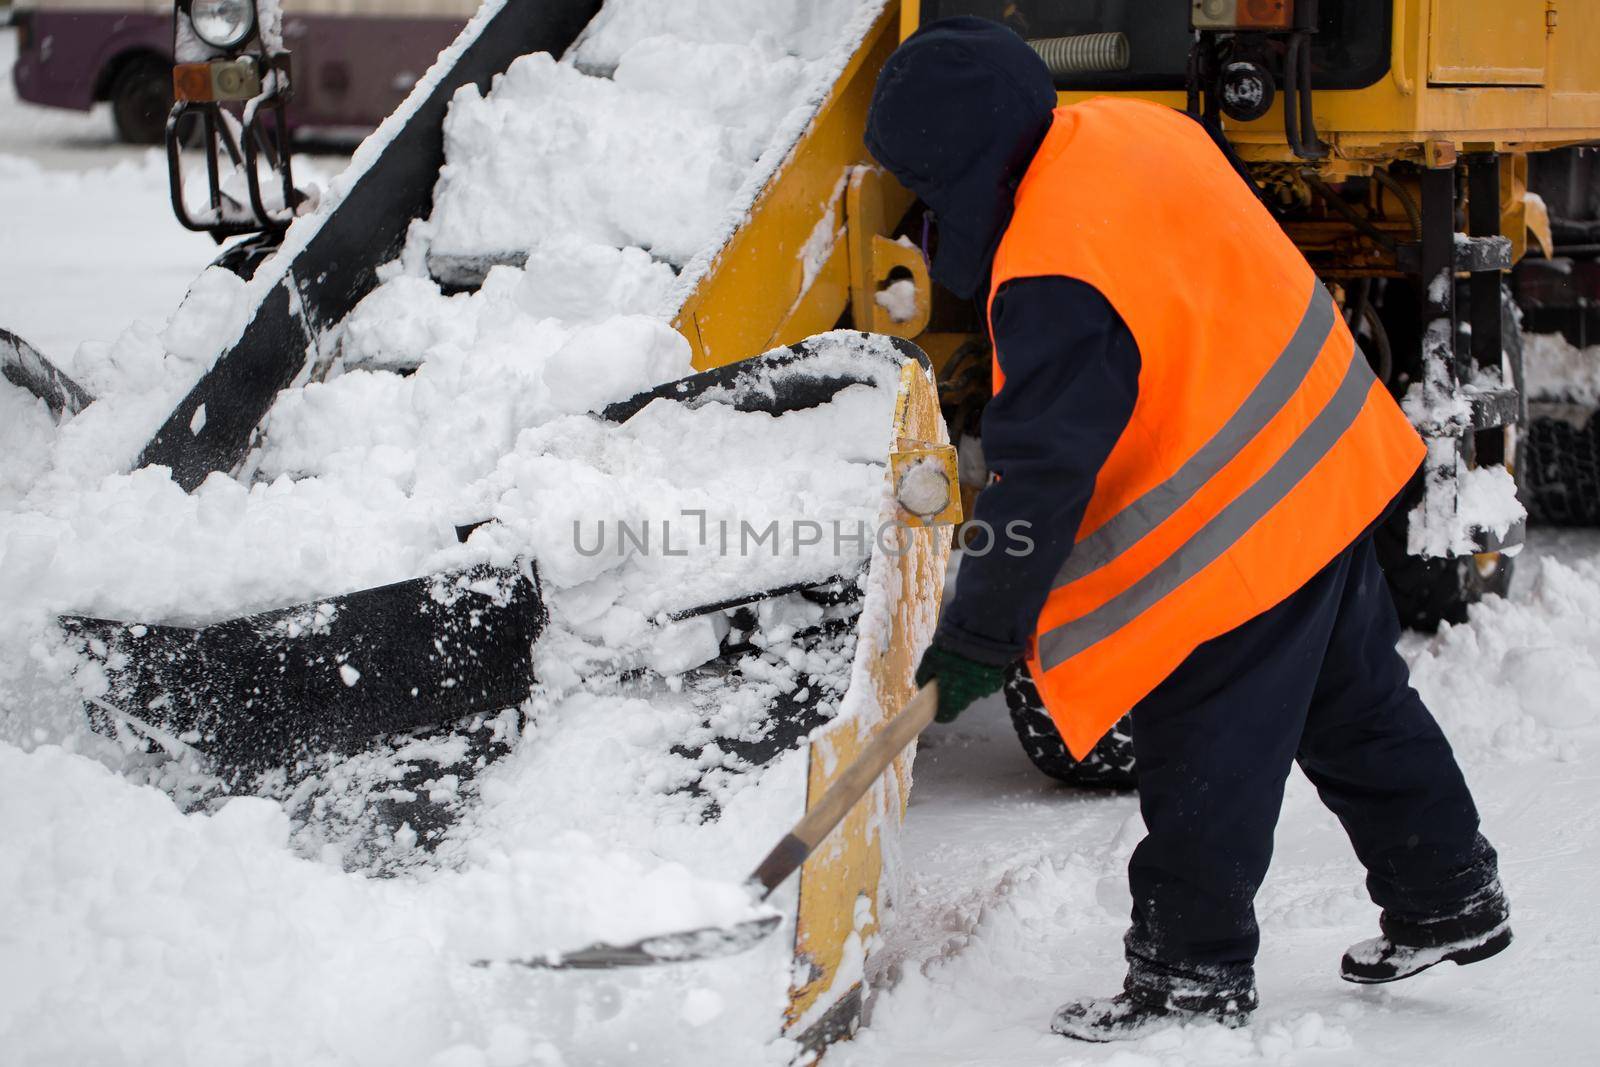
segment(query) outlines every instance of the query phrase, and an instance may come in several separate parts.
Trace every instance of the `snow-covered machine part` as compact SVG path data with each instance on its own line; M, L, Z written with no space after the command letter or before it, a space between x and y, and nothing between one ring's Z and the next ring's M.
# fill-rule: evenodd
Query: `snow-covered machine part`
M169 466L179 484L191 489L212 471L236 468L279 388L324 372L348 345L360 366L362 322L441 295L429 272L450 291L480 288L493 264L521 264L519 302L529 313L592 318L643 312L671 321L689 343L694 367L709 368L831 329L848 309L856 326L895 336L912 337L928 323L930 286L920 251L883 236L910 203L909 194L870 163L860 136L876 72L895 43L894 5L877 0L838 0L801 14L784 4L716 4L712 13L613 0L573 52L557 62L598 6L592 3L505 4L490 0L396 112L363 146L324 206L291 227L277 253L250 282L247 324L151 439L139 462ZM680 146L667 158L646 113L627 120L637 100L661 89L662 64L682 52L706 70L677 90L679 108L712 124L717 145L737 131L740 147L700 160ZM547 232L511 234L506 249L481 245L495 230L507 173L542 195L536 215L551 222ZM758 23L790 28L777 47L803 56L770 73L757 61L775 46L737 47L728 36ZM735 107L716 77L732 61L744 90L759 91L775 78L782 106ZM574 123L589 137L598 122L610 154L570 156ZM381 349L365 365L413 366L416 356ZM229 417L192 425L212 397L226 398ZM892 277L915 286L885 307L876 298ZM585 72L581 64L615 56L611 78ZM669 163L690 177L653 193ZM372 314L349 313L365 300Z
M1560 332L1526 334L1525 359L1530 416L1519 479L1521 493L1533 521L1546 525L1600 526L1600 346L1578 344ZM1576 309L1558 308L1580 342L1587 339L1587 310L1575 299ZM1555 316L1547 308L1538 308L1542 325L1550 326ZM1583 264L1584 273L1593 275L1593 264Z
M74 667L50 657L43 709L75 691L127 775L168 792L188 811L270 797L290 819L289 849L354 870L442 877L463 918L444 920L426 903L406 905L462 934L440 932L441 967L749 919L737 882L911 695L914 660L931 636L949 543L955 466L927 357L893 337L827 331L844 317L888 335L922 330L929 312L927 269L917 248L884 237L909 196L867 163L860 133L875 72L894 44L894 4L845 0L809 7L710 0L691 9L613 0L572 49L598 4L488 2L403 105L363 146L318 209L290 224L277 250L243 279L213 267L160 338L130 339L118 373L160 371L136 396L93 373L86 384L109 395L60 434L76 455L100 434L103 475L142 421L194 382L128 473L78 478L76 466L4 517L15 546L51 544L0 621L20 634L56 616ZM701 980L728 1007L716 1049L743 1062L814 1054L861 1020L866 956L893 888L894 836L910 785L907 751L775 898L783 934ZM553 224L520 259L452 289L429 275L443 221L445 127L525 106L551 124L656 88L684 55L705 65L682 83L685 109L710 123L716 158L651 200L648 156L632 157L620 118L612 157L564 162L538 121L497 145L511 165L535 152ZM591 228L622 196L592 198L582 180L605 167L632 171L647 211L615 231ZM677 211L684 226L669 256L645 232ZM492 174L493 159L456 156L459 172ZM736 85L775 96L748 108L728 95ZM565 88L518 103L526 79ZM662 863L701 872L675 882Z
M392 865L409 849L449 854L479 818L467 803L500 763L528 758L569 715L599 716L566 728L606 732L605 701L647 701L659 716L634 759L667 760L647 785L686 798L721 849L744 849L751 867L768 837L720 825L722 813L745 789L759 789L775 821L793 822L909 697L914 656L932 635L950 530L908 511L896 497L897 471L954 468L927 359L906 341L836 332L653 388L594 414L558 420L570 452L539 450L537 463L565 463L581 488L583 513L555 508L558 533L503 503L456 533L465 540L441 559L469 559L517 545L532 557L509 569L490 564L184 629L150 620L64 619L88 665L77 674L95 723L128 743L140 738L192 773L208 769L222 788L277 797L295 810L333 811L353 829L324 828L357 863ZM853 1031L862 1014L865 955L893 883L894 835L910 785L908 752L802 868L798 885L775 896L791 951L766 962L792 977L787 1001L773 1004L767 1032L814 1051ZM705 500L687 498L660 480L664 471L696 472L696 455L707 452L747 491L738 500L716 485ZM608 931L577 922L497 948L538 955ZM374 791L365 812L351 814L350 776ZM524 783L521 803L559 805L567 801ZM510 748L502 721L527 715L524 739ZM709 918L738 925L746 916L727 909Z
M530 655L547 618L531 566L476 566L195 628L77 617L63 618L63 625L104 672L104 691L91 699L90 719L113 736L124 729L176 739L234 781L267 768L292 764L328 752L353 752L381 736L449 724L477 713L494 714L524 701L533 683Z
M596 0L526 3L488 0L398 109L367 139L316 212L291 223L273 257L258 268L250 282L244 329L210 360L209 369L148 442L138 464L167 466L179 484L192 490L212 471L232 469L244 456L256 427L279 392L309 370L325 331L337 324L378 282L378 268L399 254L412 221L426 214L443 157L442 122L455 90L470 82L484 87L515 58L533 52L563 53L600 6ZM204 409L208 417L196 428L196 413Z
M1424 281L1427 321L1422 337L1421 376L1404 400L1405 409L1428 445L1419 499L1410 512L1407 540L1409 553L1429 560L1517 550L1525 535L1525 513L1515 499L1515 486L1504 462L1507 456L1505 427L1515 427L1523 415L1521 351L1505 346L1506 312L1500 273L1512 266L1511 240L1500 234L1500 176L1498 163L1475 158L1467 167L1472 237L1455 231L1453 171L1431 170L1422 178L1423 202L1419 225L1418 260ZM1473 298L1468 351L1458 354L1459 312L1456 273L1465 272ZM1467 477L1469 455L1483 467L1498 466L1500 474Z
M300 189L294 181L286 106L292 95L290 54L284 49L280 0L177 0L173 7L173 106L164 128L171 202L179 222L187 229L209 232L219 240L246 234L279 234L299 213L315 208L319 193L314 189ZM191 202L184 173L184 143L196 140L203 156L206 187L203 208ZM263 168L275 184L263 185Z
M74 415L93 402L93 397L28 342L7 330L0 328L0 375L13 384L26 390L45 403L56 418Z
M431 216L414 247L432 277L448 288L477 288L495 264L513 264L543 278L577 260L648 251L623 273L636 281L607 310L645 309L669 319L691 343L696 367L710 367L832 327L848 309L856 327L911 338L927 326L931 290L920 250L885 237L911 204L910 195L876 168L860 138L876 74L895 44L895 5L874 0L829 0L802 10L780 3L717 3L705 10L616 0L608 4L564 60L529 55L513 63L487 96L461 93L445 125L446 157Z

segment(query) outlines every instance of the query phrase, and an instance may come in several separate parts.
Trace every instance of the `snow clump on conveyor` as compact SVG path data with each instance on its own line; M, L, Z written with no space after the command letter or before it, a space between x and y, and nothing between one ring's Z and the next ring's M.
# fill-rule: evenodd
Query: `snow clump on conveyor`
M771 698L811 686L820 709L848 715L855 640L848 633L801 648L791 635L848 610L789 595L761 602L742 683L686 683L679 674L715 655L728 621L717 613L673 622L675 610L860 572L870 545L784 541L742 559L704 547L684 559L634 549L587 554L598 524L674 522L691 509L708 521L875 523L882 500L894 389L854 386L818 408L782 416L659 401L619 428L586 413L691 371L687 346L662 307L682 265L711 257L788 148L881 2L659 4L612 0L573 59L525 58L483 99L464 92L449 123L451 160L435 213L372 295L332 334L322 380L283 392L240 476L216 474L187 494L160 468L124 473L155 426L240 330L251 290L223 271L207 271L164 333L141 328L61 362L103 401L57 428L39 404L0 384L0 642L0 811L15 831L0 838L4 1047L21 1061L48 1061L516 1064L613 1063L622 1046L657 1063L783 1063L791 1050L772 1044L789 985L792 930L718 965L594 976L478 971L468 961L723 922L750 914L741 879L797 814L807 787L803 749L742 775L718 740L749 737ZM535 557L552 618L535 656L541 682L519 744L472 778L402 779L407 759L460 760L467 743L457 735L332 767L314 795L288 781L275 798L226 796L195 770L84 731L74 657L51 622L62 612L194 625L447 569ZM452 217L527 242L525 266L495 266L475 292L446 295L427 275L428 240L456 234ZM421 794L459 819L425 857L409 824L371 850L335 831L351 805L413 802ZM483 174L499 217L474 207L462 173ZM516 736L512 715L483 725L499 744ZM484 522L461 544L456 527Z
M533 262L568 259L571 238L606 246L643 248L663 264L681 267L724 237L731 208L759 160L786 152L785 119L814 103L838 69L840 28L858 22L862 9L882 6L857 0L820 0L802 5L774 0L707 0L665 4L651 0L608 2L567 60L536 54L515 61L484 98L472 86L459 91L445 125L446 162L436 194L432 251L444 255L484 255L528 251Z

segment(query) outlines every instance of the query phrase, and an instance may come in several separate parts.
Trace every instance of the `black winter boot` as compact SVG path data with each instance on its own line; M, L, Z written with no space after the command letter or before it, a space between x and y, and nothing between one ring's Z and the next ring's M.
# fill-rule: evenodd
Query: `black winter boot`
M1201 1022L1215 1022L1230 1029L1246 1026L1258 1002L1255 993L1203 1003L1190 998L1173 998L1164 1001L1145 998L1131 992L1125 991L1109 998L1086 998L1063 1005L1052 1019L1052 1030L1057 1034L1079 1040L1100 1043L1138 1038L1165 1027Z
M1497 882L1478 894L1464 911L1441 919L1419 922L1402 920L1385 913L1381 919L1382 935L1350 946L1342 958L1340 972L1342 979L1356 984L1380 984L1404 979L1446 961L1463 965L1487 959L1503 951L1512 942L1508 904Z

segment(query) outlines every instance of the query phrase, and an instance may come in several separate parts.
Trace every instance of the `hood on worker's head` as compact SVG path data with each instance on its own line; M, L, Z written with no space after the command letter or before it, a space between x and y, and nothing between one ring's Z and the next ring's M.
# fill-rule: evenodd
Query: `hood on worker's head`
M963 298L974 295L987 278L994 253L1010 217L1015 189L1049 127L1056 100L1054 82L1043 60L1014 32L998 23L970 15L934 21L913 34L889 57L877 80L864 139L873 157L919 197L934 213L939 240L930 270L936 281Z

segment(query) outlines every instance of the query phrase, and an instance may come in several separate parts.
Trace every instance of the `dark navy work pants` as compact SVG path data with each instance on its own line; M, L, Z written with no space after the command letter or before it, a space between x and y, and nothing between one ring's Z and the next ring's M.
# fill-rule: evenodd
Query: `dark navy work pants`
M1408 668L1395 648L1400 632L1395 609L1369 538L1362 538L1284 602L1248 623L1201 646L1133 712L1133 734L1141 807L1148 833L1129 861L1134 920L1126 940L1131 988L1231 995L1253 987L1253 961L1260 941L1252 902L1269 864L1286 778L1296 760L1342 824L1366 870L1369 893L1390 922L1427 922L1459 913L1497 884L1495 853L1479 833L1477 811L1447 741L1410 683Z

